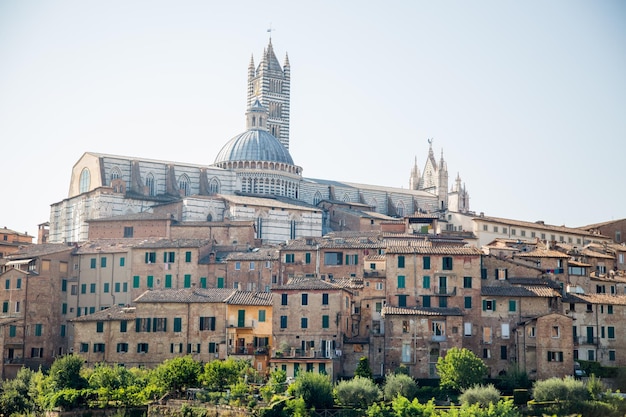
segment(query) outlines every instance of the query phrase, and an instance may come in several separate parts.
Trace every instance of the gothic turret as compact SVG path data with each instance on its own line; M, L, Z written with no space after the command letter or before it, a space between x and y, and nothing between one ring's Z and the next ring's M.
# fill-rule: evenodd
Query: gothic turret
M417 157L415 157L415 160L413 168L412 168L410 177L409 182L409 189L414 190L419 190L420 174L419 168L417 162Z

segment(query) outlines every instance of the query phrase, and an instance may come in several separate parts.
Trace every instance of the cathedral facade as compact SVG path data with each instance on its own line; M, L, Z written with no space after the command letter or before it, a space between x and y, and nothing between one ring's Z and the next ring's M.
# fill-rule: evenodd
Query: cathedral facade
M254 220L257 225L257 238L264 242L273 243L306 236L320 236L329 230L327 216L319 203L325 201L354 204L368 211L393 219L416 213L469 212L469 195L458 177L453 187L449 188L447 167L442 154L439 163L435 160L431 142L424 172L420 173L416 163L411 173L408 189L302 177L303 168L295 164L289 152L290 65L287 56L281 68L270 41L257 68L252 58L248 71L248 109L246 113L246 131L227 141L212 163L201 165L86 152L73 167L68 198L51 205L49 242L79 242L87 239L89 220L139 213L149 213L160 207L177 204L175 221L185 222Z

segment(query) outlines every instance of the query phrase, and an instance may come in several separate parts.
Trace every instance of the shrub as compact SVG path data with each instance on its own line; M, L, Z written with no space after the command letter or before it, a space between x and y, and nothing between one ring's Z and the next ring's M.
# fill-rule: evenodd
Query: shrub
M483 361L479 358L471 351L465 348L458 348L454 347L448 351L445 357L439 357L437 364L437 372L440 376L440 386L444 388L449 388L455 390L461 390L481 383L487 375L487 368Z
M587 399L587 391L582 381L578 381L571 377L566 377L565 379L553 378L535 382L533 389L533 396L535 400L539 402L552 401L571 403L581 402Z
M459 399L462 404L478 404L484 407L490 404L496 404L500 399L500 392L495 388L493 384L487 385L476 385L463 391Z
M339 404L355 408L366 408L376 401L381 397L381 392L371 379L357 376L350 380L341 381L336 385L335 392L336 397Z
M385 379L383 390L385 399L389 401L400 395L411 400L415 398L417 394L417 383L410 376L403 374L389 374Z
M302 397L307 407L319 409L331 408L333 405L333 388L329 376L313 372L304 372L299 374L293 384L288 387L288 393L296 397Z
M355 371L355 376L358 376L366 378L372 379L373 377L372 371L369 364L369 359L364 356L359 359L359 362Z

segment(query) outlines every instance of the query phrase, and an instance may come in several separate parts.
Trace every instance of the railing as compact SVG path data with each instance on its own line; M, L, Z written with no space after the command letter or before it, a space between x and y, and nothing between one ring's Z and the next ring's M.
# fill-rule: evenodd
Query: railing
M380 277L385 277L385 270L366 270L362 273L365 278Z
M289 349L285 351L275 350L273 356L275 358L329 358L327 359L333 358L336 356L334 351L326 351L311 349Z
M599 338L597 337L591 337L583 336L579 336L578 341L580 345L598 345L599 343Z
M24 358L5 358L4 360L4 364L23 364L24 362Z
M236 346L228 349L228 353L232 355L267 355L270 348L266 347L240 346Z
M433 341L441 342L446 340L446 335L444 334L442 335L433 335L431 339Z
M439 287L435 286L434 288L433 286L433 291L436 295L443 296L452 296L456 295L456 287L451 287L445 286Z

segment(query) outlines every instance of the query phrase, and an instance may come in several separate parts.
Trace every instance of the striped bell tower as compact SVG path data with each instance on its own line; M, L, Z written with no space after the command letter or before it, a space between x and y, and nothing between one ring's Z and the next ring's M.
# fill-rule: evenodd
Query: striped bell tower
M281 142L285 148L289 149L290 98L290 66L287 53L282 68L275 55L270 37L268 46L264 51L259 65L255 68L254 58L252 56L248 70L248 83L247 108L250 108L258 99L264 107L268 109L267 130Z

